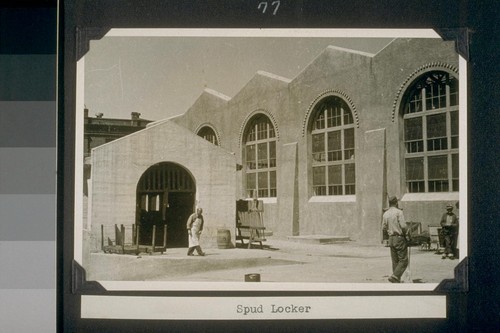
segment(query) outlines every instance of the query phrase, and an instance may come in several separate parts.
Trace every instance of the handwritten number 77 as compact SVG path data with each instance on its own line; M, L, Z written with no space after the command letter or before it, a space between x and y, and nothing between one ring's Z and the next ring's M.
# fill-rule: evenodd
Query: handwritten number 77
M262 13L265 14L268 6L268 2L260 2L258 6L258 10L262 10ZM278 10L280 5L280 1L273 1L271 4L271 6L275 6L273 13L273 15L277 15L276 14Z

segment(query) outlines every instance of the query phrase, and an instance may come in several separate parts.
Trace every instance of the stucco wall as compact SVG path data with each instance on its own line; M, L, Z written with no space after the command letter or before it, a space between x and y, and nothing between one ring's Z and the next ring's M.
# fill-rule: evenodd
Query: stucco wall
M277 178L278 196L275 203L265 203L265 222L276 236L289 236L299 234L322 234L349 237L371 242L378 241L381 215L387 195L404 196L404 160L402 150L403 133L399 113L399 104L405 89L420 75L430 70L443 70L457 75L458 59L453 42L444 42L438 39L397 39L375 55L331 47L324 50L313 62L294 78L283 78L259 71L233 98L206 89L183 115L171 120L193 133L204 124L212 125L220 136L220 145L225 151L223 160L218 158L218 149L207 143L200 142L185 133L175 136L168 134L167 127L150 128L147 132L136 134L137 138L126 137L122 142L96 150L95 168L102 168L98 192L106 191L114 193L121 202L99 217L109 223L131 217L131 205L135 199L120 194L131 190L144 170L153 163L166 160L175 160L191 171L196 179L201 200L208 200L208 206L220 207L222 211L213 216L214 212L207 211L207 220L230 221L234 231L234 208L234 201L246 195L243 189L243 171L230 170L230 177L219 178L218 167L229 170L226 162L242 164L242 143L245 126L255 113L265 113L275 126L277 137ZM356 196L318 198L311 196L310 147L309 123L315 104L328 95L340 96L350 106L355 120ZM441 214L445 204L458 198L458 193L444 193L438 197L425 194L410 196L403 202L408 220L430 221ZM198 158L210 164L210 170L200 170L191 155L179 153L178 149L185 151L185 146L198 152ZM104 198L95 198L95 205L102 210L110 204L99 202ZM373 133L383 133L373 145ZM224 204L213 201L221 196L225 199ZM155 148L140 149L152 144Z
M100 232L100 224L107 225L119 224L130 225L135 223L136 191L138 182L142 174L151 166L160 162L173 162L182 166L192 175L196 185L196 196L197 204L204 208L205 225L204 232L205 244L212 245L216 244L217 228L233 229L235 217L234 189L235 185L235 160L234 155L222 149L195 135L191 132L171 122L166 122L146 129L102 146L94 150L92 156L92 228L94 233Z

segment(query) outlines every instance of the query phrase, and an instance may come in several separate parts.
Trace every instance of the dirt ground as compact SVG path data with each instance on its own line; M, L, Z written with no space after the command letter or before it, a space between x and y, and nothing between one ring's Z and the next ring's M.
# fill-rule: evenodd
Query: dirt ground
M262 282L298 282L355 283L389 283L387 279L391 272L390 249L382 245L364 245L354 241L329 244L312 244L295 242L269 237L263 249L255 247L249 249L238 246L229 249L205 248L206 256L186 256L186 248L173 248L162 254L123 255L98 253L92 254L87 268L87 280L172 281L188 281L243 282L245 274L259 274ZM410 266L402 277L406 282L421 283L438 283L445 279L454 278L454 268L458 265L459 260L442 259L434 250L424 250L419 247L412 247L410 254Z

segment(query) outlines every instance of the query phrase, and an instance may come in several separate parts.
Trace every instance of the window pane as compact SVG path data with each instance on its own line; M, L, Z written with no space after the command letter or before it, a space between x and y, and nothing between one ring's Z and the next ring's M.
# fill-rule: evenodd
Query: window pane
M275 133L273 125L270 122L269 125L269 138L273 138L275 137Z
M326 182L325 167L314 167L313 170L313 187L314 195L327 195L326 188Z
M270 183L270 187L272 188L276 188L276 171L272 171L269 173Z
M314 167L313 170L313 185L325 185L326 181L325 172L325 167Z
M325 127L325 110L322 110L318 112L314 122L314 126L313 129L324 129Z
M352 128L344 130L344 159L347 160L353 160L354 158L354 128Z
M256 187L256 173L248 173L247 176L247 189L255 189Z
M252 125L248 132L246 142L255 141L256 139L256 137L255 126Z
M406 108L404 113L407 114L418 112L422 112L422 99L421 97L422 93L421 88L417 88L417 89L412 95L409 100L409 102Z
M331 195L341 195L343 194L342 187L342 166L340 165L330 165L332 166L328 166L328 194Z
M443 156L432 156L428 157L428 171L429 179L447 179L448 177L447 156L445 155L441 155Z
M448 180L429 180L428 184L429 190L429 192L448 192L449 190L449 184Z
M453 154L452 157L452 191L458 191L459 189L459 154Z
M258 197L269 197L269 190L267 189L259 189L258 192Z
M257 121L257 139L259 140L266 139L267 137L267 123L264 119Z
M261 143L257 145L257 155L258 161L257 165L258 169L268 168L267 149L267 143Z
M405 142L406 152L408 153L423 152L423 142L422 138L423 134L422 121L422 117L413 118L405 119L404 124L404 128Z
M435 73L431 75L433 76L428 77L427 82L427 86L425 87L426 95L426 110L433 110L442 108L446 107L446 86L444 81L445 77L445 73Z
M427 134L428 138L443 137L447 136L446 135L446 113L440 113L442 114L432 115L427 117Z
M335 161L342 160L341 141L341 131L330 131L332 132L328 132L328 160L331 161Z
M261 189L267 189L268 187L268 173L266 172L259 172L258 175L258 188Z
M335 184L342 184L342 166L340 165L330 165L332 166L328 166L328 181L329 185Z
M427 116L427 135L428 139L427 142L427 150L429 151L442 150L447 149L446 120L446 113L442 113L435 115Z
M342 110L338 104L333 104L328 107L327 112L327 127L334 127L341 126L342 116Z
M424 171L424 163L423 158L412 158L410 159L406 159L406 175L407 185L408 191L413 193L418 192L425 192Z
M328 194L331 195L341 195L343 194L342 187L342 165L332 165L328 166Z
M321 133L317 134L313 134L312 137L312 143L313 161L319 162L324 161L325 161L325 146L324 133Z
M452 178L458 178L459 176L459 154L452 154Z
M421 140L423 136L422 125L422 117L417 117L415 118L411 118L405 119L404 123L404 127L405 141L420 140Z
M247 145L246 148L246 156L247 168L250 169L256 169L256 161L255 150L256 146L254 145Z
M351 124L353 124L353 117L351 112L347 109L343 109L344 115L344 125Z
M216 145L218 145L217 139L214 131L212 128L205 126L198 132L198 135L208 141Z
M452 77L449 78L450 99L450 106L453 106L458 105L458 80Z
M459 128L459 122L458 111L453 111L455 112L450 112L451 124L451 147L452 149L460 147L459 146L459 140L458 136Z
M411 159L406 159L406 179L409 180L423 180L424 178L424 163L423 158L409 158Z
M270 157L269 162L269 167L276 167L276 141L273 141L269 142L269 153Z
M448 164L447 159L449 158L445 155L443 156L434 156L428 157L428 170L429 180L428 184L429 188L429 192L441 192L448 191Z
M345 183L348 184L354 184L355 182L355 164L351 163L352 164L345 164Z

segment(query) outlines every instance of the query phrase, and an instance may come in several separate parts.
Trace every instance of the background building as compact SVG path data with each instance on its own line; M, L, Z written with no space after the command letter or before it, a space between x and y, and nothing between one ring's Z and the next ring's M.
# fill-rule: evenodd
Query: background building
M92 149L103 144L145 128L147 124L152 121L140 118L141 113L135 112L131 113L131 119L104 118L104 113L99 113L94 116L96 117L89 117L89 109L84 109L84 157L89 157Z
M255 192L264 202L264 221L277 238L298 235L323 235L344 236L363 242L379 242L381 238L381 217L389 196L398 195L408 221L422 222L423 227L438 223L447 203L458 201L459 168L458 141L458 58L453 43L434 39L396 39L376 55L329 46L308 66L294 78L282 78L271 73L259 72L232 98L207 88L184 114L152 124L143 130L94 149L92 164L91 222L93 231L97 232L100 225L140 223L144 210L157 212L158 223L167 223L172 231L169 239L174 246L184 246L185 231L181 226L186 222L173 217L183 216L197 205L203 206L206 219L206 242L215 244L218 227L234 230L236 200L251 198Z

